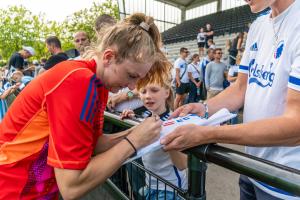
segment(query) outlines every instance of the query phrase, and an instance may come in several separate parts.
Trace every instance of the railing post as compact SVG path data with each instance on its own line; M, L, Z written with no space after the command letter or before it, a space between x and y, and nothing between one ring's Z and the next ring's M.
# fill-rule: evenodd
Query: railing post
M187 199L192 200L206 200L206 196L205 185L206 176L207 164L196 157L190 153L188 155L188 194Z

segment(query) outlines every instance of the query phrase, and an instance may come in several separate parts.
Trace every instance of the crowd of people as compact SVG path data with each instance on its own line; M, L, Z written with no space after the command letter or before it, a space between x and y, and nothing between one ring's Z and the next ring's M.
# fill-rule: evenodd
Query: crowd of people
M199 52L191 55L187 47L180 48L178 58L174 63L170 63L163 52L161 36L153 18L140 13L136 13L118 22L108 15L101 16L96 20L95 27L97 41L91 42L84 30L74 33L74 50L63 52L59 38L55 36L47 37L45 44L52 56L39 64L39 69L32 75L30 67L26 67L26 59L35 55L35 50L27 45L11 56L3 76L0 92L1 107L0 144L0 188L0 199L58 199L59 191L64 199L77 199L105 181L130 157L140 149L158 139L163 121L168 119L193 113L207 118L222 108L235 112L243 107L243 123L216 127L189 125L181 126L160 140L163 148L143 156L142 161L145 168L157 174L172 184L183 189L187 189L187 157L179 151L206 143L225 143L246 145L246 153L299 170L300 165L299 132L300 67L299 46L300 23L295 20L299 17L300 1L294 0L275 0L269 1L247 0L252 12L258 12L270 7L270 11L261 16L252 24L247 37L246 46L243 48L244 34L240 33L228 46L229 64L222 63L223 50L213 43L214 31L209 22L204 28L200 28L197 38ZM240 176L240 200L291 199L299 199L299 197L244 176ZM140 120L140 124L127 130L112 134L103 134L105 110L119 113L122 118L135 118ZM146 176L147 187L142 187L144 199L182 199L150 176Z

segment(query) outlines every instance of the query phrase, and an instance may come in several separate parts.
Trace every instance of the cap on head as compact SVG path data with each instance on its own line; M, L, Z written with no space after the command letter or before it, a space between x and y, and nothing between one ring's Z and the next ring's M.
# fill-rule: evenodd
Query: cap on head
M23 50L27 51L31 56L34 56L35 55L35 51L34 48L33 48L29 46L23 46Z

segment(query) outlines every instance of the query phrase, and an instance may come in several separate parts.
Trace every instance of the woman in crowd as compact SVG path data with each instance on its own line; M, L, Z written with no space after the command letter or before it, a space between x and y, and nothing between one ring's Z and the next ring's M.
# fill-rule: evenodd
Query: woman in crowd
M190 89L188 101L190 103L198 102L200 99L200 88L202 81L202 79L199 64L199 56L198 54L194 54L192 57L192 61L188 66L187 73L188 71L188 76L190 80Z
M76 199L103 182L109 177L121 166L123 162L140 148L154 141L159 135L162 123L158 117L150 117L134 128L114 135L102 135L104 116L104 111L107 102L108 90L115 93L122 88L126 87L133 89L137 81L146 75L154 72L151 66L158 59L157 55L160 50L161 41L159 32L152 17L148 17L143 14L133 14L123 21L107 28L97 46L87 51L85 56L86 60L62 62L30 82L18 96L8 111L0 126L0 186L2 190L0 194L0 199L58 199L58 190L65 199Z

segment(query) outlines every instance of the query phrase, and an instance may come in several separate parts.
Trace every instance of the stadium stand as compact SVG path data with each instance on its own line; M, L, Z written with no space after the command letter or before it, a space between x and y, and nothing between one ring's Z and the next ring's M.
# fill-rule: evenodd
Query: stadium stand
M200 27L205 27L205 23L210 23L214 30L214 35L217 36L239 32L246 30L246 25L254 20L260 14L255 14L251 13L249 6L242 6L231 9L223 11L197 18L185 21L178 25L162 33L164 44L169 44L174 43L191 40L195 39Z

